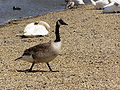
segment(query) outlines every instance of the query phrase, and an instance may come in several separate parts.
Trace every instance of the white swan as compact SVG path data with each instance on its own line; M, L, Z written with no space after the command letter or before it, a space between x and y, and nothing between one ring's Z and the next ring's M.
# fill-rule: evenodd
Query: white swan
M103 13L110 13L115 12L117 12L115 13L120 12L120 1L118 2L113 2L109 4L104 7Z
M108 0L111 2L116 2L118 0Z
M84 4L83 0L71 0L74 1L76 5L84 5L85 3Z
M92 4L97 8L95 9L103 9L105 5L109 4L111 1L109 0L99 0L97 1L91 0Z
M86 4L82 1L84 0L65 0L66 3L70 2L70 1L75 3L75 5L81 5Z
M27 25L24 30L24 36L29 36L27 37L32 36L46 35L48 34L48 31L46 31L50 28L49 24L43 21L38 21L40 22L36 21L38 22L34 22Z

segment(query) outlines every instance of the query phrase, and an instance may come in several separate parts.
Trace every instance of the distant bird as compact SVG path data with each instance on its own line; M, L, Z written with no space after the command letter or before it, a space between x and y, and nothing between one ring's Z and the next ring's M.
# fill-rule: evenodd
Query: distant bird
M48 33L48 29L49 31L50 25L49 24L43 21L37 21L32 23L31 23L26 26L24 30L24 36L28 37L37 36L41 36L49 34Z
M113 2L109 4L104 7L103 13L115 13L119 12L120 14L120 1L119 3L117 2Z
M22 56L16 59L17 60L21 59L22 60L32 63L32 66L31 66L29 70L28 68L28 72L31 72L33 67L35 63L46 63L50 71L52 71L51 66L50 68L49 62L51 61L58 56L59 53L61 48L61 41L60 36L59 29L61 25L69 25L67 24L61 19L59 19L56 23L55 33L56 37L57 38L53 41L51 41L47 43L39 44L30 48L25 50Z
M21 8L19 7L13 6L13 10L21 10Z
M71 9L75 7L75 3L72 1L70 1L66 3L66 5L65 9Z
M79 6L80 5L84 5L85 3L84 4L83 0L66 0L66 7L64 8L69 9L74 8Z
M111 1L109 0L96 0L98 1L91 0L92 4L97 8L95 9L103 9L105 5L109 4Z

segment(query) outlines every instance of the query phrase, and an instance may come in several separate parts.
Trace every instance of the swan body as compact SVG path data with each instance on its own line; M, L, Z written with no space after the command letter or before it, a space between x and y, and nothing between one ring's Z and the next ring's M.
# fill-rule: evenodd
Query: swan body
M104 7L103 13L108 13L117 12L115 13L120 12L120 4L116 2L113 2L109 4Z
M48 33L48 31L46 31L50 28L49 24L43 21L38 21L40 22L34 22L27 25L24 30L24 36L34 36L43 35L47 35Z
M72 0L74 1L76 5L81 5L86 4L82 1L84 0Z
M56 39L54 41L50 41L46 43L35 45L37 46L30 47L30 48L25 50L22 56L16 59L17 60L22 60L32 63L32 65L28 71L32 71L32 69L35 63L46 63L50 70L51 71L52 71L51 66L50 68L49 62L53 60L53 59L57 57L61 49L61 41L59 33L59 27L62 25L68 25L61 19L59 19L56 23L56 27L55 31Z
M111 2L108 0L99 0L97 1L91 0L92 4L97 8L95 9L103 9L105 5L109 4Z

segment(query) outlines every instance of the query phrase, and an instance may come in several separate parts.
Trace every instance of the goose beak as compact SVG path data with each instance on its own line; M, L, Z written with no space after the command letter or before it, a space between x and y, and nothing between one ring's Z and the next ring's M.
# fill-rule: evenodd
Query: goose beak
M66 23L62 24L65 25L69 25Z
M66 23L61 19L60 19L57 21L59 24L60 25L69 25Z
M63 25L67 25L69 24L65 23L62 19L61 24Z
M62 22L61 21L62 25L69 25L63 21Z

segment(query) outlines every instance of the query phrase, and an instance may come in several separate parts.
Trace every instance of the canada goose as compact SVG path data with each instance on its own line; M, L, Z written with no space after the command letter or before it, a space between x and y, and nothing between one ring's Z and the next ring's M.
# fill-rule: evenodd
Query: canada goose
M46 35L48 34L48 31L46 31L50 28L49 24L43 21L38 21L40 22L37 21L32 23L31 23L26 26L24 30L24 36L29 37L43 35L41 36Z
M47 43L39 44L30 48L25 50L22 56L16 59L17 60L21 59L22 60L32 63L32 65L28 71L29 72L31 72L33 67L35 63L43 63L45 62L50 70L51 72L52 70L49 64L50 61L57 57L60 51L61 47L61 41L59 33L59 27L62 25L69 25L67 24L61 19L60 19L56 22L55 35L56 35L56 39L53 41L51 41Z
M120 4L117 2L113 2L109 4L104 7L103 13L111 13L116 12L114 13L120 12Z
M13 10L21 10L21 8L19 7L13 6Z
M103 9L105 5L109 4L110 2L110 0L96 0L98 1L91 0L92 4L97 8L95 9Z

